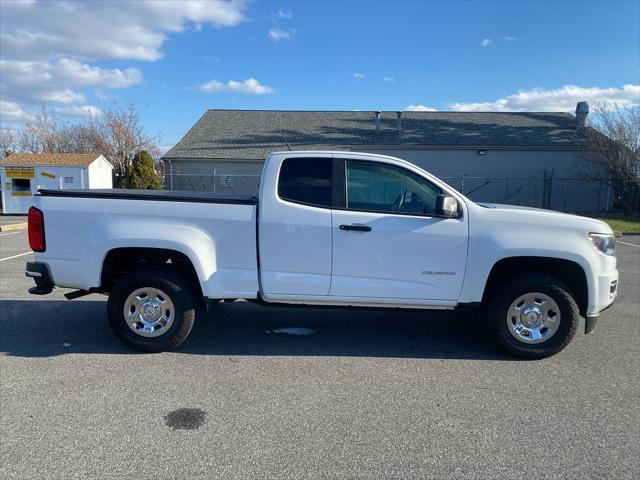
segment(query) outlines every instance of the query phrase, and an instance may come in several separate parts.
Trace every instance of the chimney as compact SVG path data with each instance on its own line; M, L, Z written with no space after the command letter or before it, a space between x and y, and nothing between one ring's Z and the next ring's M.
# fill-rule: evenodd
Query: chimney
M586 101L582 101L577 103L575 112L576 116L576 129L582 129L586 128L587 124L587 119L589 112L589 106Z
M397 113L397 131L398 135L400 135L402 131L401 119L402 113L403 112L399 111Z
M375 111L376 119L376 132L377 134L380 130L380 118L381 112L379 111Z

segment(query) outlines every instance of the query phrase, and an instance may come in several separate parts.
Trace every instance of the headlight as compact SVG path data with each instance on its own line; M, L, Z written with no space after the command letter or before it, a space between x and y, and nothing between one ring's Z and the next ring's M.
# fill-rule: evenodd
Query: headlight
M592 243L600 252L606 255L615 255L615 244L616 244L614 235L610 234L604 234L590 233L589 236Z

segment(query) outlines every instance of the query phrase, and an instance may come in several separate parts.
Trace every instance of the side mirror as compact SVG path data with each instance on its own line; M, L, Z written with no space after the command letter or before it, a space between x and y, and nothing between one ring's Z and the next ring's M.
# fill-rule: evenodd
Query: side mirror
M437 196L436 201L435 213L436 215L448 218L457 218L459 215L459 206L458 201L453 197L445 194L441 194Z

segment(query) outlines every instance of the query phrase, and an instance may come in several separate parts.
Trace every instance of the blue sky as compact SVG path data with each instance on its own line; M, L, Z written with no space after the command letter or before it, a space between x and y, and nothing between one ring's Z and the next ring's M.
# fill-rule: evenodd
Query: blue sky
M367 2L262 1L246 2L25 2L4 2L0 5L1 109L3 125L17 129L43 100L62 117L73 120L84 115L100 115L100 109L112 102L135 101L148 134L161 134L161 144L168 147L178 140L207 108L365 110L435 109L440 110L533 110L572 111L577 100L614 102L628 106L640 102L640 2Z

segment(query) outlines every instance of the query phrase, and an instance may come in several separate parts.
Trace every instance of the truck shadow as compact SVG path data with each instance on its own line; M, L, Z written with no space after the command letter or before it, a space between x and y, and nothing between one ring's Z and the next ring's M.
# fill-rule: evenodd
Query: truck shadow
M414 358L512 360L497 351L483 336L480 319L477 313L410 311L388 311L355 309L263 307L246 302L235 302L230 304L220 303L207 312L200 313L190 337L175 353L206 355L399 357ZM0 352L9 356L44 357L75 353L106 354L137 354L122 343L108 329L104 301L24 301L0 300ZM303 336L276 333L278 329L290 327L308 329Z

